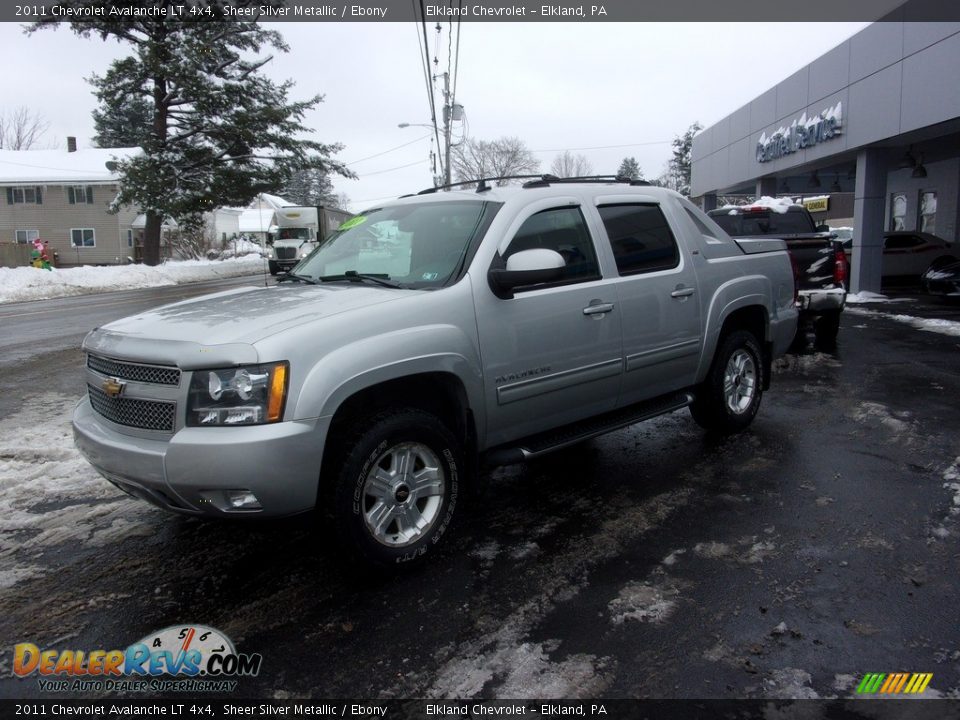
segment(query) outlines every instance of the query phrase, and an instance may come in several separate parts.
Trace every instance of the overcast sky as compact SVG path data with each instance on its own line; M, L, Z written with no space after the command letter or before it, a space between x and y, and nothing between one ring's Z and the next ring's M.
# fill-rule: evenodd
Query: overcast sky
M867 23L711 23L467 23L462 24L456 101L465 107L470 138L488 140L512 134L527 142L547 172L554 157L565 148L586 156L597 173L614 173L625 156L636 156L646 176L658 176L670 154L670 140L697 120L707 127L857 32ZM398 123L429 123L430 115L418 41L421 26L410 23L272 23L290 45L290 53L278 53L265 70L274 79L294 79L297 99L323 93L325 100L306 120L321 142L341 142L345 147L339 156L360 176L358 180L336 180L337 190L350 196L355 212L374 201L431 187L429 128L397 128ZM76 38L66 27L23 35L23 26L4 22L0 26L0 66L7 68L0 83L0 111L24 105L42 114L51 124L43 145L75 135L81 148L90 146L94 100L85 77L105 71L111 60L124 55L125 47L115 42ZM440 36L439 73L447 69L447 24ZM437 34L428 23L431 57Z

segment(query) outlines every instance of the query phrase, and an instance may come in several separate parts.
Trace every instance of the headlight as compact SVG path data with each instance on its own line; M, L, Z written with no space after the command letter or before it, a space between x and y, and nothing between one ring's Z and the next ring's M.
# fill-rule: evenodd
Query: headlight
M289 365L286 361L271 364L210 370L194 371L189 391L186 422L187 426L222 426L262 424L281 421L286 397Z
M275 259L275 251L273 247L272 246L267 248L266 252L266 256L270 259Z

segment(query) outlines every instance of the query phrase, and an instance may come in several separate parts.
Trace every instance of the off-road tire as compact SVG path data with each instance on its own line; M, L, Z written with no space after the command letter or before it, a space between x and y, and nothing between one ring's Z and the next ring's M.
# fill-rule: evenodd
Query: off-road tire
M707 377L697 391L695 401L690 407L691 415L700 426L711 431L726 434L740 432L749 426L758 411L762 395L764 367L759 343L752 333L738 329L722 338ZM731 388L725 384L730 377L734 378ZM745 392L749 382L749 394Z
M391 568L419 563L431 555L448 532L463 503L466 464L461 443L440 419L430 413L414 408L404 408L384 411L356 423L351 432L344 435L337 462L326 465L334 475L333 485L322 483L317 505L330 507L339 542L352 558L378 568ZM419 495L415 486L424 485L432 474L427 471L435 461L440 485L439 495ZM370 514L379 502L381 506L376 517L390 517L389 523L375 530ZM404 452L408 455L409 471L405 474L396 472ZM394 478L382 481L373 477L381 469L385 478L393 472ZM417 531L413 521L424 521L424 527ZM424 493L433 493L433 487L424 489ZM391 515L382 515L392 506ZM409 529L399 524L410 522ZM420 481L413 476L419 472Z

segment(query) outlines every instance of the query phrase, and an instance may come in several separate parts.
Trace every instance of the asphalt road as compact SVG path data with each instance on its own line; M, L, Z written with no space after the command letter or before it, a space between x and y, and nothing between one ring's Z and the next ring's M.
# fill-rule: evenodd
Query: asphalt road
M249 525L175 518L121 495L76 458L65 419L82 390L77 343L92 307L96 324L168 297L161 289L124 303L121 295L7 307L0 346L0 697L44 697L35 680L10 677L14 643L77 649L118 649L171 624L200 623L224 630L242 652L263 654L261 674L241 680L237 695L252 698L827 697L849 697L865 672L933 672L928 696L960 695L960 548L960 337L926 331L891 314L938 317L954 308L926 300L865 307L871 314L845 313L837 348L807 348L776 363L774 382L751 429L734 438L707 437L683 411L605 436L531 465L509 467L487 474L456 539L427 566L409 574L379 579L342 566L326 533L307 518Z
M79 349L83 338L90 330L116 319L164 304L244 285L263 284L262 274L174 286L67 297L40 301L0 304L0 364L4 377L0 377L0 417L7 416L23 399L16 389L23 382L30 382L39 365L68 366L80 360ZM84 392L80 374L64 376L59 373L50 373L45 379L47 388Z

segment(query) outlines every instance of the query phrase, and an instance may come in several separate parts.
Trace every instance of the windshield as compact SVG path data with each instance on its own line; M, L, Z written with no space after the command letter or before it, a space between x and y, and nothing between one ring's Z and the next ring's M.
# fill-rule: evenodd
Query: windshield
M406 287L423 288L443 286L458 269L470 243L481 224L486 203L482 201L444 201L402 205L374 209L345 221L336 232L292 271L313 278L333 278L350 273L373 275L391 280Z
M308 228L303 227L295 228L283 228L279 229L278 236L278 240L310 240L310 232Z
M710 214L711 219L719 225L730 235L734 237L784 234L789 235L794 234L813 233L814 229L805 213L799 212L777 213L779 212L760 211L733 215L725 213Z

